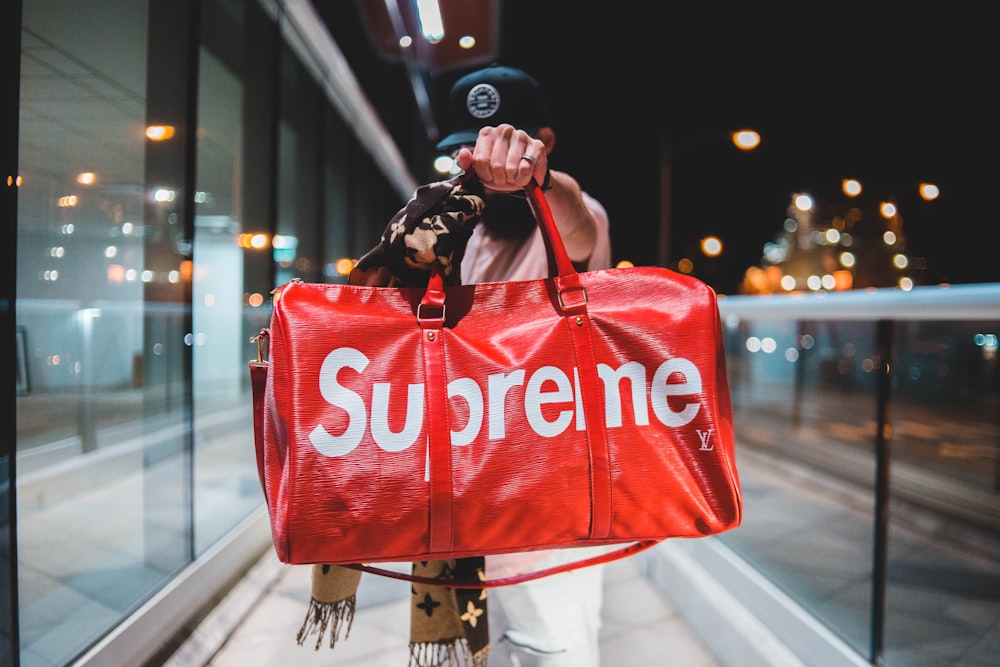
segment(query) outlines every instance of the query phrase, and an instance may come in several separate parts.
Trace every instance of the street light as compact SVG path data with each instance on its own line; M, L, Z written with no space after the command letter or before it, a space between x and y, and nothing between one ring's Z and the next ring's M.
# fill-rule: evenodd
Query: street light
M707 236L701 240L701 250L704 255L708 257L716 257L721 254L723 247L721 240L715 236Z
M748 129L744 129L732 133L732 140L734 144L738 149L746 151L753 150L759 146L760 142L760 136L758 132Z
M669 266L671 257L670 238L672 226L673 184L673 171L675 154L678 142L666 134L662 138L661 144L660 179L660 225L659 264L665 267ZM730 133L730 138L733 144L739 149L746 152L752 151L759 147L761 140L760 134L756 131L751 129L740 129ZM699 136L695 139L686 138L685 145L706 142L721 137L713 133Z
M922 198L927 201L933 201L940 195L940 191L937 185L930 183L919 183L919 193Z

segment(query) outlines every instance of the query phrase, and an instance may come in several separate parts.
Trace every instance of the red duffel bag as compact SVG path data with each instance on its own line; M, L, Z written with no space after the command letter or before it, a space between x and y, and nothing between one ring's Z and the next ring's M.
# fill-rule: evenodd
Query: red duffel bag
M432 276L426 289L352 286L290 282L278 290L269 327L261 332L267 358L252 362L257 456L276 553L281 562L344 564L444 559L565 547L625 544L615 555L626 555L671 537L703 537L738 526L743 503L734 456L734 433L716 293L702 281L661 268L639 267L578 273L568 258L541 189L533 182L526 193L546 238L553 266L548 279L443 287L439 276Z

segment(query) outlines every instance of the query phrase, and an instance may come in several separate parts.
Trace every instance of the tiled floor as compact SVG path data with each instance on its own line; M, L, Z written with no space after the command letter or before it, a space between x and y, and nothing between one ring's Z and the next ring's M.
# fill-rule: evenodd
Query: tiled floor
M408 659L409 583L365 574L358 591L358 610L348 639L332 650L325 645L316 651L312 641L301 647L294 640L309 601L309 567L281 565L269 552L261 560L247 581L257 581L261 595L249 605L245 603L255 595L251 590L235 591L233 604L222 604L174 656L167 667L190 667L203 664L207 667L340 667L406 667ZM720 665L688 627L685 622L644 577L635 556L606 565L605 598L601 636L602 664L611 667L648 667L660 664L676 667L716 667ZM199 642L208 643L226 622L226 615L238 614L242 603L248 611L217 653L207 661L195 661Z

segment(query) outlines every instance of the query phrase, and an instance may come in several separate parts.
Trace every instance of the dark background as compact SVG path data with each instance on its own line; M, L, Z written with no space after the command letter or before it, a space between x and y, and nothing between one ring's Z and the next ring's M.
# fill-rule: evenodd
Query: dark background
M498 62L527 70L541 82L554 116L558 142L550 164L574 174L585 188L604 203L612 220L614 257L640 264L660 264L662 146L673 146L667 265L694 254L698 240L709 233L721 236L726 249L719 259L699 265L696 273L722 292L735 293L747 267L760 264L763 245L778 235L793 193L808 190L821 205L839 206L841 178L857 177L866 188L859 203L872 206L887 198L899 204L908 254L927 263L921 283L1000 281L1000 262L996 258L998 170L997 112L998 10L992 6L943 3L876 8L823 3L777 9L709 4L695 8L656 3L592 3L501 0ZM399 90L412 94L403 65L378 56L350 2L329 7L331 30L422 181L438 178L429 169L430 141L417 121L415 108L400 104ZM451 83L473 67L422 72L440 123ZM762 146L752 153L738 153L729 142L729 131L748 126L761 132ZM934 203L917 198L917 185L921 180L938 183L942 194Z

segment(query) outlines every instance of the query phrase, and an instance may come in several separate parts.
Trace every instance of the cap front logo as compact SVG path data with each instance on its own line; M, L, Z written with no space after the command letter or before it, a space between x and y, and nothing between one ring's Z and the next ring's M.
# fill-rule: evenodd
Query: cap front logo
M490 84L482 83L472 87L466 98L467 108L471 116L481 119L490 117L496 113L500 104L500 95L497 89Z

